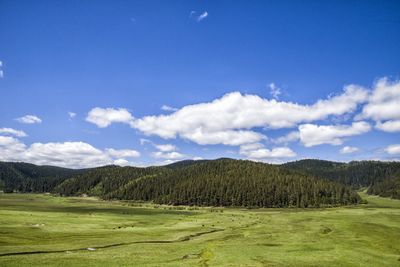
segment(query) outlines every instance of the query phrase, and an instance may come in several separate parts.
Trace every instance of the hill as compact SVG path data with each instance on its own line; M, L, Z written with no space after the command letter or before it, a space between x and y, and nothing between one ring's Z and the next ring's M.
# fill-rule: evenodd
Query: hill
M304 160L278 165L274 165L243 160L236 160L223 158L215 160L183 161L164 166L142 168L134 167L105 166L96 168L77 170L48 166L41 166L25 163L0 162L0 188L7 192L51 192L67 196L86 194L100 197L104 199L119 199L149 201L162 204L213 206L303 207L313 207L329 205L343 205L357 203L361 200L355 191L364 187L369 187L368 193L399 198L400 184L398 180L400 172L400 163L392 162L364 161L345 163L317 160Z
M33 164L18 162L0 162L0 190L7 192L19 191L20 192L50 192L57 185L69 178L84 172L86 171L85 169L77 170L51 166L38 166Z
M325 178L351 186L356 189L369 186L377 182L390 178L400 176L400 162L363 161L354 161L347 163L336 162L320 160L309 159L291 162L281 165L287 168L315 175L316 176Z
M109 167L94 169L79 176L65 181L55 188L55 192L65 195L88 194L96 195L106 199L118 199L151 201L161 204L210 206L238 206L279 207L313 207L329 205L342 205L358 203L360 199L357 194L348 187L341 184L282 168L277 166L249 161L226 159L210 160L211 161L186 162L185 164L161 167L138 168L130 167Z

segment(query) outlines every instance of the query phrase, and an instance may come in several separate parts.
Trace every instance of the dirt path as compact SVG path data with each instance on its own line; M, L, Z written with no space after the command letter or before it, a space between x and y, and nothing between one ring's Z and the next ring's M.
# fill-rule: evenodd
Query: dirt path
M93 246L89 248L88 247L82 248L71 249L61 250L50 250L48 251L44 250L40 251L18 252L13 252L0 254L0 257L8 256L23 255L40 254L61 253L72 252L77 251L96 250L128 245L135 244L152 244L173 243L184 242L192 240L192 239L203 235L210 234L217 232L223 231L226 229L213 229L213 230L202 232L197 233L181 237L177 239L173 240L148 240L128 242L118 243L101 246Z

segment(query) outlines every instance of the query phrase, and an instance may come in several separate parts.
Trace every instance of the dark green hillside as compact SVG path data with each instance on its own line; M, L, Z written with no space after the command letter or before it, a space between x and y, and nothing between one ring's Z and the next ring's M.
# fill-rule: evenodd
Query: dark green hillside
M307 159L309 160L303 160L287 163L282 165L283 167L320 177L329 179L352 187L356 189L363 187L367 187L375 183L400 175L400 163L398 162L361 161L354 161L347 163L342 163L319 160Z
M370 194L378 195L384 197L389 197L397 199L400 199L400 176L397 176L397 177L386 179L385 180L374 183L368 188L367 193Z
M32 164L0 162L0 190L7 192L52 192L67 196L85 194L97 196L106 199L125 199L149 201L168 204L179 205L232 206L286 207L294 206L301 207L312 207L328 205L342 205L358 203L360 197L352 190L364 187L369 187L368 194L376 194L398 198L399 187L400 163L392 162L363 161L359 162L342 163L318 160L303 160L284 164L280 166L241 160L223 159L216 160L183 161L164 166L143 168L131 167L107 166L83 170L75 170L49 166L37 166Z
M38 166L33 164L16 162L0 162L0 190L4 190L6 192L11 192L15 191L22 192L48 192L61 182L71 177L86 171L87 170L77 170L58 167L50 166Z
M103 196L108 199L126 199L152 201L162 204L214 206L247 206L270 207L315 207L327 205L342 205L358 203L360 199L355 192L341 184L284 169L273 165L239 160L222 159L218 160L207 161L174 170L151 175L143 179L138 179L127 184L119 189Z
M66 180L57 186L54 190L54 192L67 196L74 195L87 194L100 196L104 196L110 194L119 189L129 184L136 179L140 178L144 178L170 171L169 169L162 167L152 167L144 168L111 166L105 166L103 167L95 168L70 179Z
M175 169L189 166L203 162L210 161L208 160L184 160L176 162L163 166L171 169Z

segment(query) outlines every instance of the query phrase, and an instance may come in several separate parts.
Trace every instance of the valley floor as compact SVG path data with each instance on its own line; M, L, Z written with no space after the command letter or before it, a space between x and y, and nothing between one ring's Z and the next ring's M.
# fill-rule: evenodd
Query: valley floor
M92 198L67 198L38 194L0 194L0 266L400 266L400 201L360 194L369 204L350 207L315 209L258 209L206 208L174 207L124 202L107 202Z

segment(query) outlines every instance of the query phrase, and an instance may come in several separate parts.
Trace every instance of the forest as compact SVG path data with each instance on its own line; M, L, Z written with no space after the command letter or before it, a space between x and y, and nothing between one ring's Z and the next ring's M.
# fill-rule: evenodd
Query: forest
M276 207L316 207L358 204L361 200L356 191L368 187L367 193L394 198L400 198L400 163L395 162L361 161L345 163L316 160L302 160L279 165L261 163L244 160L223 158L214 160L183 161L164 166L148 167L144 168L134 167L121 167L112 165L89 169L68 169L50 166L38 166L26 163L0 162L0 190L7 192L49 192L65 196L78 196L84 194L98 197L108 200L117 199L126 200L149 201L160 204L208 206Z

